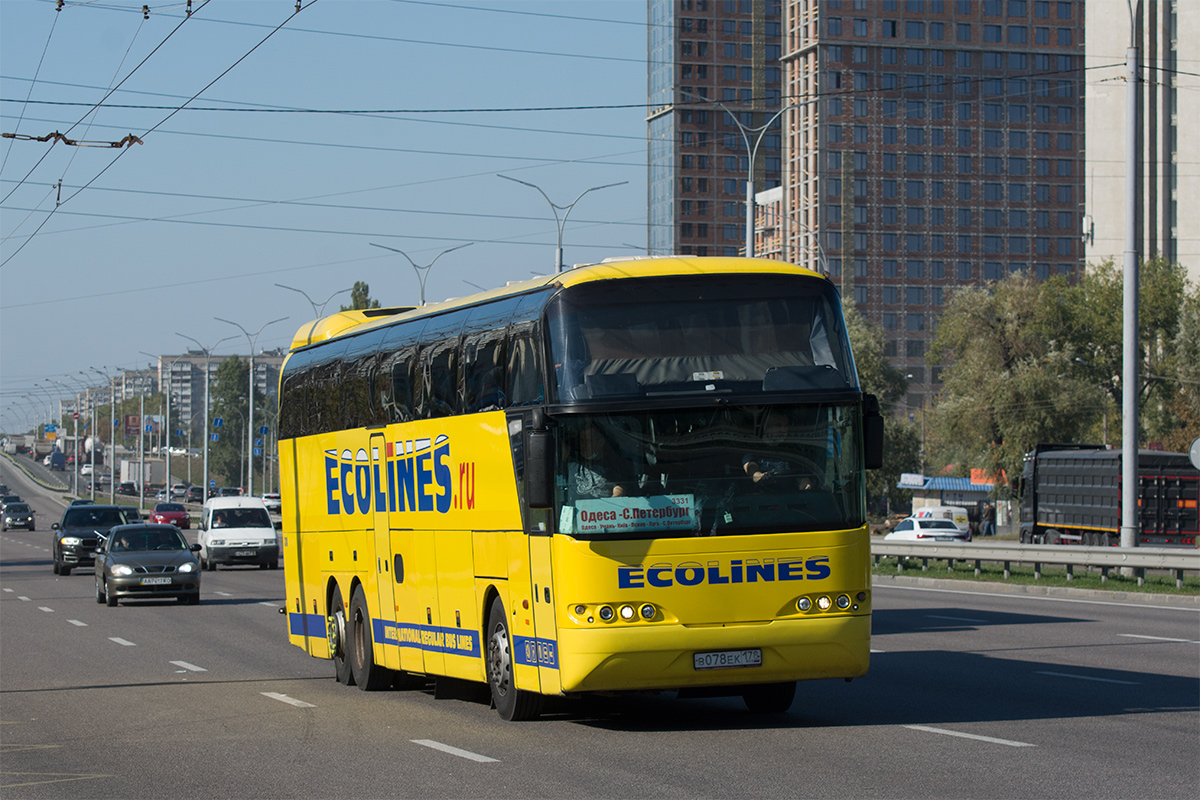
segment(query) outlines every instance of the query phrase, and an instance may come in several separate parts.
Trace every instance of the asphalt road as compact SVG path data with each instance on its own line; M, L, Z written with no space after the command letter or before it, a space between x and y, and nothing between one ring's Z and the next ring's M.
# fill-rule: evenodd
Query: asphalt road
M26 485L1 463L0 480L34 503L40 530L0 534L0 793L4 798L423 797L500 797L1127 798L1194 798L1200 785L1200 610L1190 608L881 585L876 587L872 667L865 679L803 683L789 714L754 717L735 699L676 700L672 695L618 697L555 703L541 720L506 724L479 698L435 696L433 683L413 690L367 693L335 683L331 663L310 658L288 643L281 614L283 572L241 568L204 573L201 606L132 602L112 609L95 603L93 576L85 570L64 578L51 574L48 530L62 504Z

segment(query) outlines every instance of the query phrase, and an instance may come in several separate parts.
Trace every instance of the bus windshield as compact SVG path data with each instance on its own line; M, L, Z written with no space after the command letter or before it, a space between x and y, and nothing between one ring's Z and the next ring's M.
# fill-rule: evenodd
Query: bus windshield
M560 404L612 399L808 391L858 390L857 376L841 321L840 304L832 284L784 275L725 275L700 279L679 278L615 281L565 289L547 307L547 323L554 362L557 399Z
M712 408L618 414L561 416L557 420L556 516L559 532L582 538L648 538L840 530L861 527L865 518L860 411L856 404L794 404L762 406L720 406Z

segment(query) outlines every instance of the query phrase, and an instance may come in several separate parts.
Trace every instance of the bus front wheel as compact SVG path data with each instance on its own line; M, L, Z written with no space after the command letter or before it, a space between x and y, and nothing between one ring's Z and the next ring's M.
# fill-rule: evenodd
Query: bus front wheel
M377 691L389 685L391 677L387 669L374 663L372 624L362 585L355 587L351 600L347 646L349 651L348 655L354 682L363 691Z
M501 717L508 722L535 719L540 711L541 695L516 688L513 670L512 647L504 605L497 597L492 603L489 615L486 638L487 656L487 675L494 706Z
M347 636L346 611L342 595L339 587L335 585L331 599L327 619L327 639L331 656L335 666L335 676L338 682L347 685L354 685L354 677L347 654Z

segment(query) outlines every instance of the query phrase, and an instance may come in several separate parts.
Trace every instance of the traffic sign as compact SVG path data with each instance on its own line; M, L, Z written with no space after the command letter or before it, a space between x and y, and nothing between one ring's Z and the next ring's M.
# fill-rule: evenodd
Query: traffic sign
M223 418L214 418L213 425L214 428L221 428L223 425Z
M214 432L211 436L211 441L216 443L219 439L219 434Z
M255 456L259 456L263 453L260 447L257 447L253 448L253 455Z

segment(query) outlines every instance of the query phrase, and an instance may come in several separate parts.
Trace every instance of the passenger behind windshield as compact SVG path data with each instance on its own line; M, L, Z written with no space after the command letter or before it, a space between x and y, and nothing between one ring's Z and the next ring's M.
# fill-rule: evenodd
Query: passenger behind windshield
M217 510L214 514L212 528L219 528L228 527L235 528L273 527L273 523L265 509L247 508Z
M627 464L622 465L605 435L595 423L587 422L580 429L568 468L568 493L574 498L620 497L628 494L630 485Z

